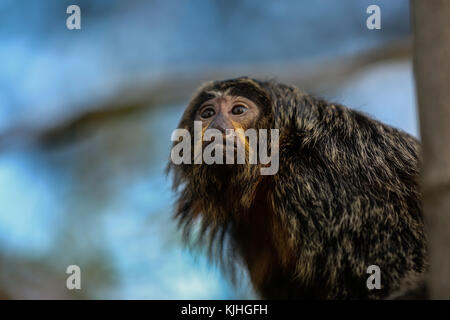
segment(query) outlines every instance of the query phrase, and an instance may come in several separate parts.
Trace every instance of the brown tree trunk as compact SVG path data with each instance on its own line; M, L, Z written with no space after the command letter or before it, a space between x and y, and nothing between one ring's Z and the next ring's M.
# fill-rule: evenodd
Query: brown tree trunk
M428 282L429 291L431 299L450 299L450 0L413 0L411 3L414 34L414 65L420 121L420 128L423 151L422 187L424 206L424 213L429 241L430 267L430 276Z

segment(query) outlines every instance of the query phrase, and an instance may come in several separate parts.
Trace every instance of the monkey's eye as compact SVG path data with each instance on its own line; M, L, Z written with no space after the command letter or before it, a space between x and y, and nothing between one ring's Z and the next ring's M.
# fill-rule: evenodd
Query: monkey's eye
M232 112L233 115L239 115L244 113L248 110L247 109L245 106L241 105L237 105L233 107Z
M208 118L209 118L215 115L215 113L214 109L210 108L207 108L202 111L200 116L205 119Z

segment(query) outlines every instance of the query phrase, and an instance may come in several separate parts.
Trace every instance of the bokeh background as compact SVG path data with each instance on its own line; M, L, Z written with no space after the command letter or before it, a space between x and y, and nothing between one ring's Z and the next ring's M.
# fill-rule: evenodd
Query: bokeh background
M245 276L234 286L200 254L193 254L185 249L180 234L171 218L174 196L164 170L170 150L170 135L194 89L204 81L246 75L262 78L273 78L294 84L312 93L349 106L417 136L416 110L411 59L409 8L407 0L372 0L268 1L246 0L221 1L201 0L181 1L145 0L26 1L0 0L0 298L46 298L69 299L78 298L113 299L204 299L255 298ZM66 290L67 265L80 265L82 275L82 290ZM75 3L81 7L81 30L67 30L66 7ZM381 7L381 30L368 30L366 7L375 3Z

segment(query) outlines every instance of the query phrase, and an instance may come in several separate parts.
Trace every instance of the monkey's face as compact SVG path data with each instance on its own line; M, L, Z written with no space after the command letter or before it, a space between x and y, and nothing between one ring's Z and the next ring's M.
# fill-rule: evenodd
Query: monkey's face
M245 170L256 170L259 165L257 158L259 146L259 130L271 128L271 112L272 102L270 94L260 82L246 77L212 82L202 86L192 98L183 115L178 128L189 131L191 146L190 151L191 159L189 164L183 163L178 167L183 178L188 180L194 177L213 177L225 174L231 174L235 175ZM178 144L181 140L176 140L173 145Z
M243 96L219 95L219 96L208 100L201 104L198 109L195 116L195 120L202 121L202 131L210 129L217 129L223 134L225 139L227 139L227 134L238 129L246 130L254 127L256 122L259 118L261 113L260 108L255 102Z

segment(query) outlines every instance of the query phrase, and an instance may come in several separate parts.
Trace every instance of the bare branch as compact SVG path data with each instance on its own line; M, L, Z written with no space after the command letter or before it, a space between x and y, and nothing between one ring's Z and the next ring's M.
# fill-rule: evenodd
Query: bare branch
M430 260L431 268L429 283L429 287L431 298L438 299L450 299L450 145L450 5L450 1L444 0L414 0L412 4L412 10L415 40L414 45L414 63L419 109L423 156L423 167L422 184L425 220L428 227Z

